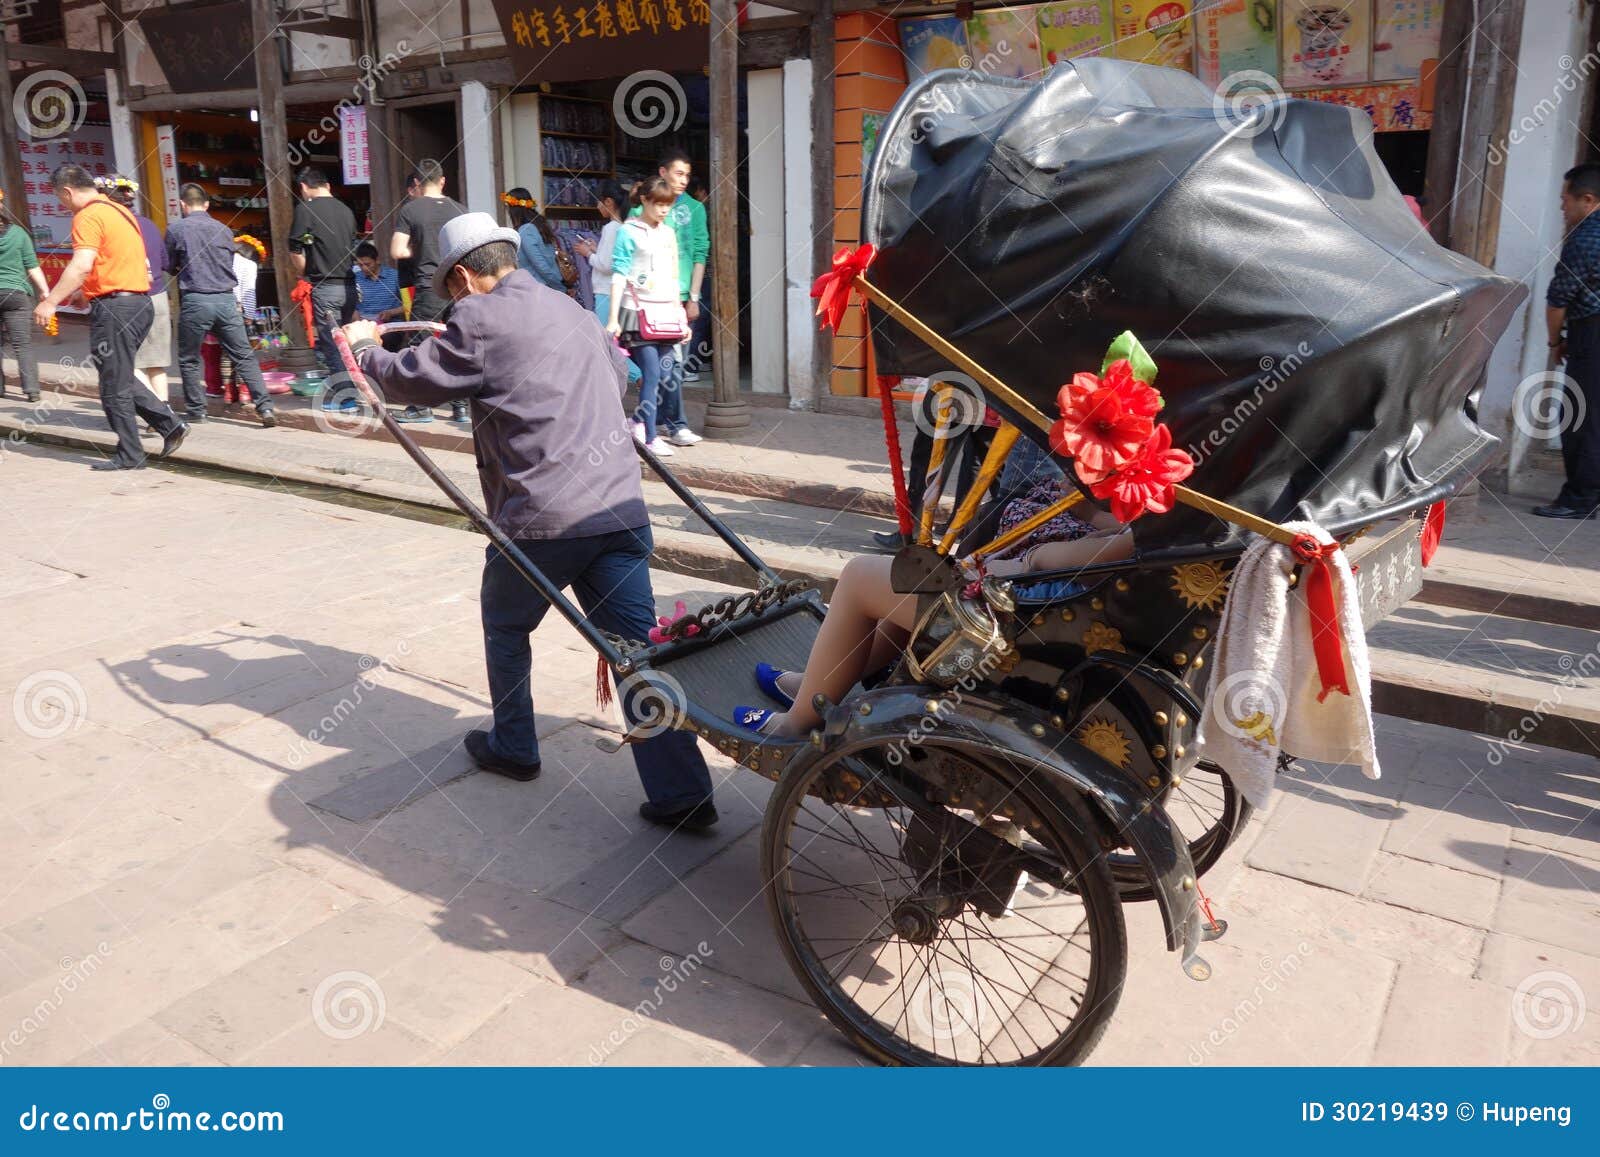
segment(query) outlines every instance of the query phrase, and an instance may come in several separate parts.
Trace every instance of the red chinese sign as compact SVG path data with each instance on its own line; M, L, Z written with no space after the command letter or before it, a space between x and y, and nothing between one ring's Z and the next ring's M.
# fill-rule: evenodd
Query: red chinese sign
M1432 114L1420 108L1420 87L1416 84L1375 85L1296 92L1297 97L1361 109L1373 120L1374 131L1422 131L1432 128Z
M519 83L549 81L556 82L624 76L643 70L674 71L698 70L708 63L711 18L709 0L493 0Z

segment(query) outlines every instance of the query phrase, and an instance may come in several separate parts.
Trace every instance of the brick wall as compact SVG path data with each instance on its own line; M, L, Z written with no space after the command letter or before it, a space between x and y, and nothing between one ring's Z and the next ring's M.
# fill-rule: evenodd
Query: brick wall
M908 85L894 18L873 11L841 15L836 19L834 240L835 247L859 245L862 178L862 113L888 113ZM832 394L862 397L870 392L865 379L865 349L859 311L852 308L833 343Z

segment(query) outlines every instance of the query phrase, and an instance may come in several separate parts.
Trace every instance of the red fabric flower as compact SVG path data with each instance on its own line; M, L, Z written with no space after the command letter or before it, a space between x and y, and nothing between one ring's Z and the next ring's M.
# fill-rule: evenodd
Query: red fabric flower
M1186 451L1172 449L1170 427L1159 423L1145 445L1116 472L1093 479L1086 476L1080 466L1078 473L1090 487L1095 498L1110 501L1111 512L1119 521L1130 522L1148 511L1163 513L1170 511L1174 503L1174 486L1192 473L1195 463Z
M1130 363L1124 358L1109 366L1103 378L1087 373L1075 374L1073 381L1063 387L1057 397L1062 417L1051 429L1051 448L1074 459L1079 475L1088 483L1110 476L1136 455L1151 436L1154 416L1162 404L1158 392L1133 377Z

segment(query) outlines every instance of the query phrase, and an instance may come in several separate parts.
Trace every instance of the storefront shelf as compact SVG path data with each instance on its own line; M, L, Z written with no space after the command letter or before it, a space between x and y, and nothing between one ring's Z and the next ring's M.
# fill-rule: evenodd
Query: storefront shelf
M538 131L543 135L555 137L561 137L592 140L601 140L610 141L610 133L589 133L567 132L542 128Z

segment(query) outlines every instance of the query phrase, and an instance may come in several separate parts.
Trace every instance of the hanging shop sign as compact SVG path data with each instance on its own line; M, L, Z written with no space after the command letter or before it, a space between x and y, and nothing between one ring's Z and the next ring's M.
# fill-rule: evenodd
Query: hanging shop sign
M368 185L371 181L369 160L367 111L366 106L341 104L338 108L343 185Z
M1388 84L1306 91L1295 94L1300 98L1337 104L1365 111L1372 119L1374 130L1379 132L1424 131L1432 128L1432 113L1421 108L1420 84Z
M1329 3L1322 0L1283 0L1280 15L1282 85L1289 90L1365 84L1371 77L1371 6L1367 3Z
M36 139L23 132L17 132L25 199L34 237L38 243L66 242L70 236L72 212L61 205L51 183L51 175L58 166L69 163L81 166L94 176L112 175L113 149L110 125L83 124L67 135Z
M967 37L974 68L989 75L1018 79L1036 79L1045 70L1039 44L1035 7L993 9L975 13L967 22Z
M709 65L710 22L709 0L493 0L518 83L559 82L627 76L637 72L695 72Z
M166 217L169 222L181 219L182 215L174 126L169 124L161 124L156 129L158 164L160 172Z
M138 17L139 25L172 91L182 93L256 88L255 46L249 6L242 0L230 0L224 3L156 10Z

